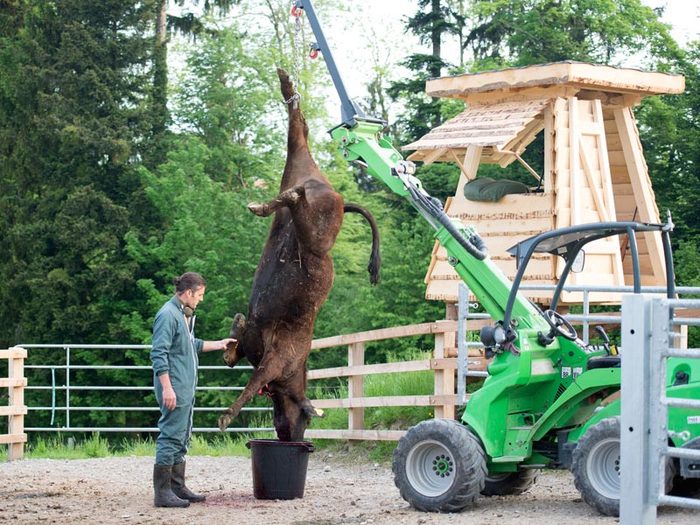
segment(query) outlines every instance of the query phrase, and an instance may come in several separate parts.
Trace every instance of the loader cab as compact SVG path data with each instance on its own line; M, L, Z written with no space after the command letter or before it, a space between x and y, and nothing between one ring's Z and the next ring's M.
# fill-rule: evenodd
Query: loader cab
M641 283L640 260L636 236L637 232L659 232L662 238L666 272L666 294L669 299L675 296L675 278L670 237L673 226L669 215L668 221L664 224L632 222L610 222L587 224L561 228L533 236L520 242L507 250L516 260L517 271L511 289L501 325L506 341L512 341L516 339L515 323L512 317L513 306L531 257L538 252L561 256L566 262L552 297L550 309L541 313L552 328L550 335L561 335L568 339L576 340L575 330L555 311L569 274L585 263L585 246L596 240L616 235L626 238L627 255L631 258L633 271L633 293L641 293Z

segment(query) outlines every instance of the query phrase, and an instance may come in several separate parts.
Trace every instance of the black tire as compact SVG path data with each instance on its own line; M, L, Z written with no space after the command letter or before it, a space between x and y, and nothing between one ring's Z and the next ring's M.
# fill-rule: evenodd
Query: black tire
M681 468L678 459L674 459L674 465L676 468L676 475L673 481L673 487L670 494L683 497L697 497L700 493L700 478L685 478L680 474ZM685 444L683 448L688 448L694 450L700 450L700 438L696 438Z
M540 471L537 469L523 469L515 472L499 473L489 473L485 479L485 486L481 494L488 497L493 496L519 495L530 489L535 483Z
M571 469L573 473L575 485L581 494L583 500L601 513L608 516L619 516L620 478L620 416L602 420L588 429L580 439L573 453ZM669 460L666 465L666 494L670 491L675 473L673 461Z
M487 472L485 454L480 443L465 426L453 420L440 419L425 421L411 428L399 442L394 452L392 469L395 483L402 497L412 506L420 511L441 512L456 512L473 505L483 489Z

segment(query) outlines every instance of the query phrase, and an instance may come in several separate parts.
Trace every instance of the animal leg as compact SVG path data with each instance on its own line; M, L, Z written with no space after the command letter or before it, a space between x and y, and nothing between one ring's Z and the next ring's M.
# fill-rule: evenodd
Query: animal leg
M280 207L288 207L293 208L299 200L305 193L305 189L303 185L298 185L282 192L274 199L266 203L261 204L257 203L250 203L247 208L253 213L262 217L266 217L277 211Z
M246 325L246 319L244 315L238 312L234 317L229 337L236 339L236 341L228 344L222 358L229 367L233 367L244 356L243 353L238 351L241 338Z
M266 353L259 365L255 370L250 380L238 398L224 413L218 420L218 426L223 432L233 419L237 416L244 405L252 399L263 386L273 381L281 376L286 364L274 350Z

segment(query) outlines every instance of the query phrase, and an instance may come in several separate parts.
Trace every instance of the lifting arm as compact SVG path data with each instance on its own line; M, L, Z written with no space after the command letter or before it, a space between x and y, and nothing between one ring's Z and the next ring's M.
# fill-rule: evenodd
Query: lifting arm
M295 0L294 9L306 12L319 49L323 55L333 82L340 98L342 123L329 132L339 146L345 159L362 163L370 175L381 180L395 193L407 199L411 204L437 231L435 236L448 253L448 261L469 287L488 313L495 319L503 319L511 284L502 272L487 256L485 245L475 229L447 216L440 201L430 196L423 188L420 180L414 177L415 167L412 162L403 160L401 155L381 133L386 123L378 119L368 118L355 102L351 100L336 65L311 0ZM518 296L513 306L512 319L517 319L521 327L542 327L542 321L536 309L526 299Z

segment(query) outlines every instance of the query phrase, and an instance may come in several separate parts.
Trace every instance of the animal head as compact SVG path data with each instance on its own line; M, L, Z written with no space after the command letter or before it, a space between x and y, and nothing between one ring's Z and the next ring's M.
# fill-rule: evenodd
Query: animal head
M322 411L315 409L307 398L300 401L295 401L291 396L273 394L273 419L278 438L282 441L302 441L306 430L310 423L312 417L322 417Z

